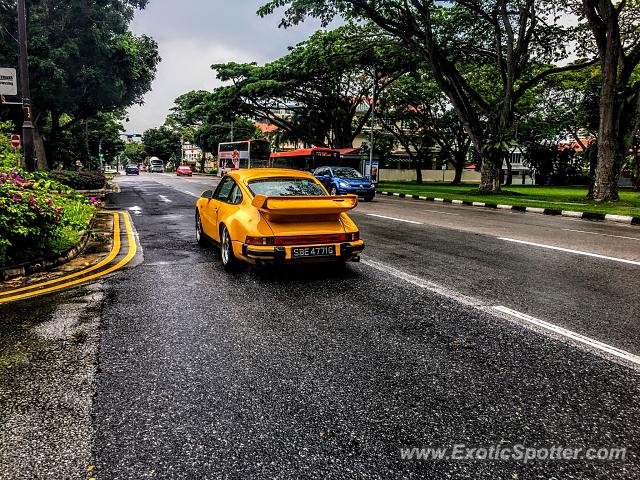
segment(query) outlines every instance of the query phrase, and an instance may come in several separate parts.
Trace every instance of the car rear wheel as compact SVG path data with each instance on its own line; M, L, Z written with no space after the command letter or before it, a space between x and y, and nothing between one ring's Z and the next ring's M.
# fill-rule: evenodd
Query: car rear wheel
M235 269L237 265L237 260L234 254L232 241L228 230L225 225L221 225L221 257L223 266L226 271L231 271Z
M202 228L202 224L200 216L198 212L196 211L195 217L196 237L197 243L202 246L206 246L206 238Z

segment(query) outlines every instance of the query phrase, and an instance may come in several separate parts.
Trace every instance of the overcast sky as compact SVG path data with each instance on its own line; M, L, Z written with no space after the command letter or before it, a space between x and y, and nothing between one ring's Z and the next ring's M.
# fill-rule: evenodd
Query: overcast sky
M287 47L304 40L319 27L318 23L310 20L303 24L286 30L277 28L280 17L275 14L266 18L259 18L255 12L263 2L259 0L150 0L148 7L137 13L130 29L136 34L146 34L158 41L161 60L152 91L145 96L145 105L132 107L129 112L129 122L124 125L128 133L141 133L145 130L162 124L176 97L190 90L199 89L210 90L219 85L211 68L211 64L231 61L264 63L275 59L287 53Z

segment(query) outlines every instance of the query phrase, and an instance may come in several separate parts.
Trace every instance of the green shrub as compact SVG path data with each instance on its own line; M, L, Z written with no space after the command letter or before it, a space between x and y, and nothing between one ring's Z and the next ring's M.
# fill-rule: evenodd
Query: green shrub
M94 200L89 200L76 194L74 190L52 178L48 174L41 172L30 174L19 169L0 166L0 265L11 264L43 256L57 256L72 246L79 238L77 232L87 227L95 211Z
M70 171L58 170L50 172L51 177L63 184L77 190L96 190L101 189L105 186L106 180L104 173L99 171Z

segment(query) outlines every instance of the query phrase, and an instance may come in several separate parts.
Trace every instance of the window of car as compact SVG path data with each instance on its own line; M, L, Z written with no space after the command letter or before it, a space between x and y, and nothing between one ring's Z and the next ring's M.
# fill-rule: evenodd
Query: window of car
M347 167L332 167L334 177L337 177L351 179L363 179L362 174L353 168Z
M253 180L248 183L249 188L254 195L277 196L326 196L326 193L322 187L312 179L297 177L279 177L275 178L264 178Z
M241 204L243 197L242 192L240 188L233 179L229 177L225 177L220 184L214 193L213 198L219 201L231 204Z
M329 173L329 169L325 167L321 167L317 169L314 174L316 176L327 176Z
M213 197L214 199L225 202L227 201L232 190L236 183L229 177L225 177L220 184L216 190Z
M236 205L241 203L243 198L242 193L239 186L234 182L234 185L229 195L227 203L231 204Z

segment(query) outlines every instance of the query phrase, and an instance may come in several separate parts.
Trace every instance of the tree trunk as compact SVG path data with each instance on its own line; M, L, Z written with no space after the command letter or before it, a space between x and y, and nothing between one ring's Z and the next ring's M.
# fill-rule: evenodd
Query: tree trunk
M618 192L618 181L621 167L624 160L623 144L620 129L620 116L623 104L620 97L624 95L625 84L620 85L620 66L623 59L623 50L618 21L618 12L610 2L604 2L599 6L599 18L595 11L598 7L594 7L594 2L583 0L587 16L592 24L600 55L600 62L602 74L602 79L599 104L599 119L597 165L595 172L593 185L592 198L597 201L614 201L619 199Z
M88 119L85 119L84 122L84 130L83 128L84 136L83 141L84 151L82 152L84 159L83 163L85 168L89 170L91 169L91 155L89 143L89 138Z
M47 158L50 168L56 168L58 161L58 149L61 129L60 128L60 115L55 111L51 111L51 127L49 137L46 145L47 151ZM62 167L68 168L66 162ZM66 158L65 161L69 161Z
M462 152L455 152L453 160L455 172L453 181L450 183L453 185L457 185L461 184L463 169L464 171L464 167L466 155Z
M640 153L639 148L636 144L633 149L634 160L632 167L632 179L634 190L640 191Z
M506 187L512 185L513 181L512 165L509 156L507 156L505 160L506 161L507 169L507 173L505 183Z
M479 189L480 192L495 193L500 191L500 174L502 166L502 152L494 152L492 153L482 155L481 178Z
M47 157L44 142L40 130L37 125L34 125L34 144L36 155L37 164L36 165L36 170L41 171L47 170L49 169L47 161Z
M417 184L421 184L423 183L422 170L422 162L418 159L416 158L412 161L414 162L414 166L416 173L416 182Z

